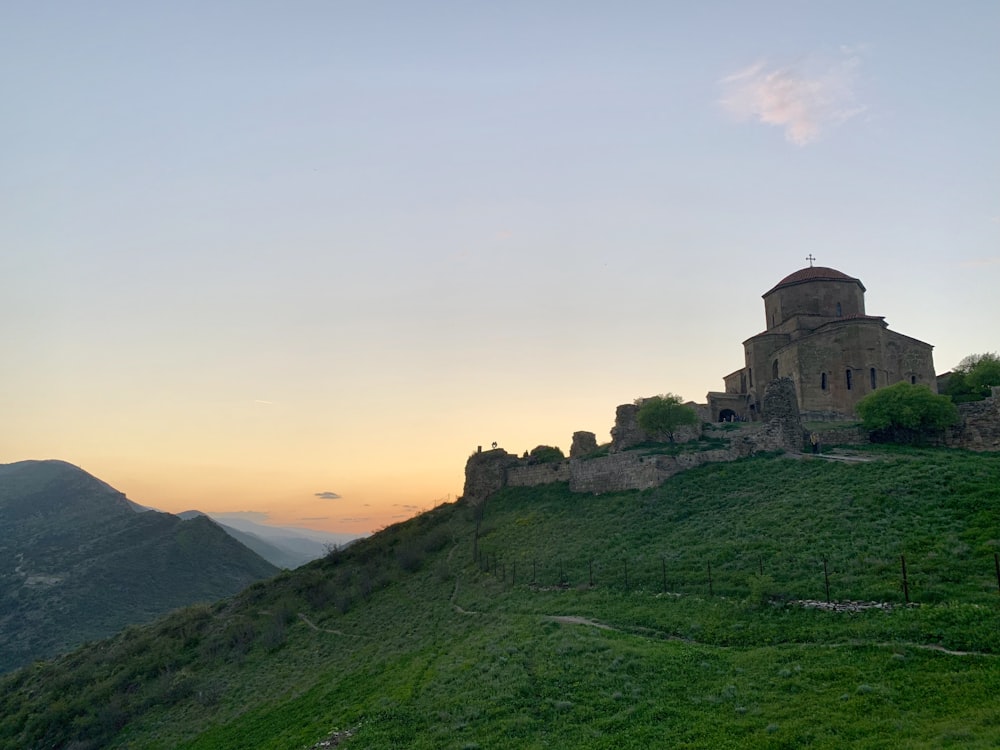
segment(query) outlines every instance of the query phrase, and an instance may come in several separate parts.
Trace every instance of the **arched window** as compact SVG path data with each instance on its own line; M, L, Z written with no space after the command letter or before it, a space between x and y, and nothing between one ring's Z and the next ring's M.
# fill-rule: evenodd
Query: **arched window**
M827 375L825 372L821 374L821 389L825 392L827 389L828 384L827 379Z
M753 386L753 379L752 368L748 368L748 371L749 385L752 389Z
M836 302L836 317L842 317L842 307L840 302Z
M774 359L772 366L772 379L778 379L778 361Z
M853 380L852 371L848 369L846 372L846 384L847 390L852 390L853 384Z
M874 390L877 388L877 374L875 368L870 368L870 381L871 389Z
M913 384L915 385L917 381L917 379L916 375L911 375L911 384Z

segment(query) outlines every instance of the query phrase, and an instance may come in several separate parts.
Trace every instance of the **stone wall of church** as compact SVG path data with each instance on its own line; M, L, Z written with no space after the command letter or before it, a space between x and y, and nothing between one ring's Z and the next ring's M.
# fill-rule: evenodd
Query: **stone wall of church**
M846 280L829 280L827 281L812 281L785 286L767 295L764 299L768 329L777 328L783 330L782 323L796 316L804 316L831 319L861 315L865 315L864 291L857 282Z

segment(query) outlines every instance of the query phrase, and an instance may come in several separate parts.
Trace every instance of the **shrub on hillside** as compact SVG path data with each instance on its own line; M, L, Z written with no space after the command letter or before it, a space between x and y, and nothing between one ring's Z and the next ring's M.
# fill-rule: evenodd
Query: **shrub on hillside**
M946 428L956 423L958 419L957 409L948 396L936 395L926 386L901 382L866 395L857 405L857 411L863 422L864 427L871 432L874 441L913 443L920 442L941 434Z
M565 456L561 449L553 446L540 445L529 452L529 458L532 463L545 463L556 462L564 460Z

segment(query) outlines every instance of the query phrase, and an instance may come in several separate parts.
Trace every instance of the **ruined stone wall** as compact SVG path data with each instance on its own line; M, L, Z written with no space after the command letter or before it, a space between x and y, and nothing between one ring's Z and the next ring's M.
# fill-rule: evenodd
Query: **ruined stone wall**
M513 456L500 449L473 454L467 462L465 496L475 502L485 500L489 495L505 486L532 486L568 481L571 491L595 493L654 488L681 471L708 463L732 461L759 453L783 450L796 452L802 450L804 435L799 417L794 386L790 378L782 378L769 383L763 397L767 422L751 423L735 423L726 428L710 426L708 430L712 437L722 437L729 440L728 448L702 451L690 451L671 456L621 448L604 456L575 458L558 462L536 463ZM619 443L630 436L636 438L635 405L618 406L616 429L611 432ZM700 437L703 428L699 425L689 436L688 441Z
M507 469L518 464L518 459L501 448L488 451L479 451L471 455L467 462L465 470L465 483L463 493L464 498L470 502L475 503L483 502L492 494L507 484Z
M958 408L961 422L951 430L946 440L947 444L956 447L979 451L1000 451L1000 386L992 388L992 396L982 401L959 404Z
M570 458L578 458L598 451L598 446L595 433L587 431L578 431L573 433L570 451Z
M763 402L763 413L765 422L763 431L769 441L777 442L777 448L793 451L800 451L803 440L803 429L801 423L795 386L791 377L782 377L770 382L765 390Z
M592 459L570 462L570 490L574 492L599 494L618 491L650 489L658 486L677 473L706 463L732 460L730 451L723 450L684 453L674 456L644 454L640 452L622 452Z
M507 486L534 486L556 482L563 482L570 481L570 460L556 462L542 463L531 465L524 464L513 466L507 469Z

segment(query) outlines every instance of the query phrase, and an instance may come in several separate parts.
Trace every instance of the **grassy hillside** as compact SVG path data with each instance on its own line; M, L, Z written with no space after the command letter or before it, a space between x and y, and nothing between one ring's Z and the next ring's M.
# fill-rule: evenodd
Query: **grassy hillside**
M167 513L135 512L123 494L76 467L60 461L32 461L0 466L0 673L66 651L86 641L109 636L131 623L148 622L179 606L231 595L254 581L274 574L277 569L238 543L206 517L183 521Z
M507 490L490 499L480 525L479 559L473 559L476 510L457 503L388 529L336 555L252 586L231 600L187 610L0 681L0 748L309 748L324 740L355 748L657 747L997 747L1000 725L994 699L1000 686L1000 600L992 555L1000 549L1000 456L938 451L906 451L863 464L764 457L693 470L655 490L595 497L570 494L564 486ZM870 599L892 605L845 613L808 608L796 600L825 598L824 558L833 600ZM900 555L906 556L911 607L904 604Z

